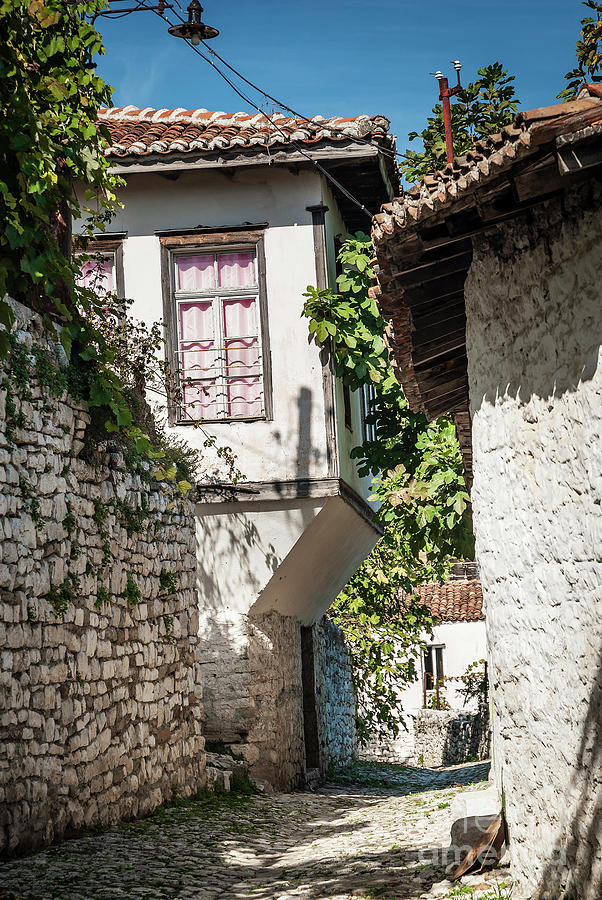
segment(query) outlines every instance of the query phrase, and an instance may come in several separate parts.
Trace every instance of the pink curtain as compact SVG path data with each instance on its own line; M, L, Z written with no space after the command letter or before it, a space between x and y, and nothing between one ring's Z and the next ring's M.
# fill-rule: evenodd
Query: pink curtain
M262 387L260 365L256 298L240 299L236 298L223 301L227 381L228 415L232 417L248 417L262 415Z
M255 284L255 277L254 256L254 252L234 252L232 253L224 253L218 254L217 260L218 264L219 287L240 287L249 286Z
M113 260L111 257L102 259L94 259L84 262L81 267L81 276L77 279L79 285L86 288L94 291L98 294L103 294L114 291L113 264Z
M192 292L208 290L215 288L215 271L213 254L206 254L197 256L179 256L176 261L177 271L177 290Z
M211 377L215 370L217 356L214 335L212 301L194 301L179 304L180 334L180 358L179 362L183 384L183 417L196 419L217 417L216 388L215 377ZM186 384L186 379L195 379L194 383ZM204 379L200 384L198 379Z

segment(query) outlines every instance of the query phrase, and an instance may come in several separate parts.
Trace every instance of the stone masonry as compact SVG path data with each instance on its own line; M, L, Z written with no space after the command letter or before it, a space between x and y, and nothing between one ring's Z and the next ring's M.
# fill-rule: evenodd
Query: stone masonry
M323 617L313 628L314 634L314 657L317 713L319 739L323 765L327 768L329 763L337 765L350 763L357 755L356 717L357 713L355 690L353 682L351 657L341 629L327 617Z
M258 616L241 615L229 621L213 622L208 632L202 628L202 667L206 716L206 737L210 747L226 745L231 753L248 763L250 776L268 790L291 790L304 786L307 768L317 768L324 774L329 762L348 762L355 754L355 700L351 672L351 661L340 630L325 618L310 628L303 629L297 618L271 612ZM311 655L302 662L302 631L311 639ZM313 718L313 731L306 726Z
M178 790L187 795L205 786L205 768L198 652L194 525L186 510L169 511L170 498L161 486L126 472L121 454L108 452L94 467L79 458L90 417L87 409L63 392L54 397L32 377L20 396L5 368L0 377L0 601L2 608L0 693L0 845L5 854L46 843L83 827L110 823L150 812ZM17 306L16 344L33 369L40 347L51 372L64 356L29 311Z
M498 787L503 791L516 882L514 897L599 899L602 895L602 561L602 367L599 356L602 331L602 187L593 179L590 185L569 191L511 223L475 240L474 260L465 286L470 393L473 419L474 487L472 492L478 560L485 598L493 707L494 762Z
M421 710L414 718L414 733L415 737L414 758L416 762L427 767L435 767L446 766L490 759L490 738L488 709L486 705L478 712L460 712L456 710Z

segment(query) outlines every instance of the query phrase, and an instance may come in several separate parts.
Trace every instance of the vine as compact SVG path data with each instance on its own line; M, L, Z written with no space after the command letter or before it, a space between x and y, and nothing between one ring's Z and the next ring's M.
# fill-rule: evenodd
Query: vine
M363 743L373 734L399 732L400 696L406 684L416 679L416 663L433 622L429 612L412 592L416 585L444 577L454 556L472 556L472 527L468 494L464 483L461 456L452 423L442 418L429 424L423 415L411 413L393 369L385 341L386 324L369 292L374 278L371 243L367 235L360 233L347 238L338 256L343 272L337 279L338 291L307 288L304 314L309 320L309 332L317 343L332 350L335 373L353 392L372 384L375 396L367 415L367 423L375 427L376 436L352 450L360 475L373 475L373 499L379 502L378 518L386 530L373 551L333 603L329 614L344 632L351 651L359 709L358 734Z

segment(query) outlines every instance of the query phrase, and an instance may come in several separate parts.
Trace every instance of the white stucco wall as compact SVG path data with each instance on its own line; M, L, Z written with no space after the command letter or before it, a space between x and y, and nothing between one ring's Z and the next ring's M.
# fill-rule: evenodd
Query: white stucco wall
M478 560L485 597L493 704L494 761L498 787L503 791L517 885L513 897L563 897L597 900L602 896L602 462L602 366L599 358L602 329L602 190L587 187L551 203L475 242L474 260L466 284L468 362L473 429L474 475L473 501Z
M238 455L239 467L249 482L327 476L324 401L321 364L317 347L308 341L307 320L301 317L305 287L316 282L312 217L305 207L322 202L321 177L314 171L301 171L296 175L282 168L258 167L249 169L185 171L174 182L157 174L131 174L119 196L124 206L111 221L110 232L128 232L123 248L125 295L134 299L132 315L149 323L163 319L159 238L154 233L158 230L193 228L200 225L215 227L267 222L265 244L268 317L272 365L273 421L208 423L205 429L217 438L218 444L231 446ZM205 437L201 430L181 425L173 430L199 448ZM207 453L208 464L219 464Z
M432 636L424 633L423 638L429 645L443 646L444 674L446 678L455 679L464 674L470 664L487 657L485 621L444 623L434 627ZM399 696L399 706L401 717L408 729L401 727L398 737L377 741L371 741L367 748L360 750L360 757L368 759L384 758L401 763L412 760L414 753L413 719L423 707L423 683L424 669L422 657L417 663L418 680L410 684ZM442 693L452 709L467 712L476 711L476 704L468 702L465 706L464 699L458 690L463 686L460 682L451 680L446 682L445 688Z

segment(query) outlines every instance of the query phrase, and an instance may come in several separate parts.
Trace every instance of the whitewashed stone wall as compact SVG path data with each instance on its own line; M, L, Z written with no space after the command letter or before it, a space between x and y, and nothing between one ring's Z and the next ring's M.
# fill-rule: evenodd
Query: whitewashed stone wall
M202 672L206 718L205 731L207 741L212 745L225 743L234 755L246 760L252 778L263 783L267 790L292 790L303 785L305 767L301 659L301 626L297 619L272 612L256 617L239 615L230 620L223 617L202 634Z
M102 465L92 467L78 457L89 418L87 409L64 394L52 398L31 377L28 400L18 401L13 378L11 392L16 408L7 410L7 372L0 369L0 650L0 849L7 853L46 843L77 829L145 814L170 797L175 788L187 795L205 785L205 763L198 653L194 526L189 514L166 512L169 499L159 489L126 472L120 454L107 454ZM18 341L26 351L45 346L56 361L62 353L47 340L38 319L19 307ZM136 511L144 504L149 515L140 528L132 531L126 508L113 506L117 499ZM165 572L176 578L165 588Z
M241 615L228 620L224 618L202 637L202 674L204 686L205 733L209 748L219 750L225 744L230 752L247 762L250 776L268 790L294 790L304 786L307 768L313 765L308 759L304 730L305 715L313 716L314 737L317 741L318 768L324 773L330 760L336 764L351 762L356 753L355 702L350 656L340 629L324 617L311 628L311 662L310 683L306 684L305 711L301 639L301 624L297 618L272 612L258 616Z
M602 367L599 359L602 330L602 189L594 183L527 214L525 221L498 227L492 235L476 239L473 264L466 283L468 361L473 427L474 473L473 499L478 561L485 595L493 705L494 762L498 787L503 791L517 885L513 897L599 899L602 895L602 433Z
M361 760L371 762L400 765L411 764L414 759L415 738L414 733L414 715L406 715L404 719L405 725L400 723L398 736L382 735L374 736L364 745L360 747L358 755Z
M348 764L357 757L356 710L356 698L353 682L351 656L340 627L324 616L313 628L314 634L314 655L316 698L316 705L320 751L323 766L327 768L329 763L336 765Z

